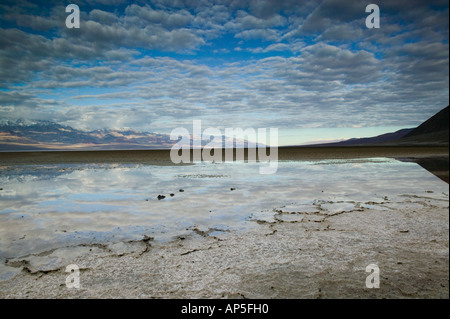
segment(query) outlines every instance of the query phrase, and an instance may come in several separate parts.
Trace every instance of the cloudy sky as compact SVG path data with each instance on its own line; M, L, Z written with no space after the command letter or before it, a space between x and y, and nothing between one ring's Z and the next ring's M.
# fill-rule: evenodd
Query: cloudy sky
M201 120L203 128L279 128L280 145L305 143L375 135L417 125L449 104L449 1L399 1L363 0L284 1L268 0L168 1L83 0L34 2L1 0L0 5L0 120L49 120L84 130L107 128L117 129L130 128L143 131L167 133L180 126L192 131L192 120ZM72 2L80 7L80 28L67 29L65 8ZM380 7L380 28L367 29L365 8L372 2Z

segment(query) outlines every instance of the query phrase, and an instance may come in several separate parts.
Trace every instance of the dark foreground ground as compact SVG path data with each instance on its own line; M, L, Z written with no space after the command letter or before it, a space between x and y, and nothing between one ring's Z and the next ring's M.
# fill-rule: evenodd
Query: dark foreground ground
M107 150L103 151L43 151L21 152L0 152L0 163L4 165L31 164L74 163L132 163L155 164L162 164L171 165L170 154L170 150L118 150L116 151ZM385 157L395 158L398 157L410 157L415 158L441 156L448 156L449 152L449 147L436 147L387 146L377 147L364 146L346 147L278 147L278 160L310 160L333 159L362 158ZM244 159L247 159L248 149L245 149ZM225 159L225 151L222 151L223 159ZM236 148L234 151L234 159L236 159ZM269 155L269 148L267 151Z

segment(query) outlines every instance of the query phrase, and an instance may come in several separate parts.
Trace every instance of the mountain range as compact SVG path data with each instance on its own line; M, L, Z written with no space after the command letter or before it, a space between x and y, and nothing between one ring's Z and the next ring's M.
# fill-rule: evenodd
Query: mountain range
M49 121L27 122L19 120L15 122L7 121L0 124L0 150L35 150L50 149L54 150L61 149L81 149L85 150L102 149L137 149L144 148L148 149L165 148L170 148L176 141L170 140L170 135L135 131L130 129L126 130L104 130L84 131L75 129L69 126L65 126Z
M113 150L140 149L168 149L179 141L171 140L169 134L143 132L130 129L122 130L111 130L107 129L88 131L83 131L49 121L28 122L23 120L11 121L0 121L0 151L27 150ZM448 106L415 128L407 128L373 137L363 138L354 138L339 142L333 143L311 145L307 147L315 146L319 147L328 146L362 146L366 145L377 146L390 146L401 145L406 146L449 145L449 108ZM243 139L236 142L236 147L246 147L249 143ZM215 141L224 145L227 138L223 136ZM210 140L202 140L202 146L208 144Z
M169 134L165 134L137 131L132 129L120 130L112 130L108 129L88 131L84 131L65 126L49 121L42 121L32 122L21 120L14 121L6 121L0 122L0 151L12 151L16 150L20 151L55 150L128 150L135 149L139 150L150 149L170 149L176 142L184 146L189 143L189 146L193 144L192 139L183 141L180 136L178 140L171 140ZM217 146L227 145L225 141L232 141L228 137L222 136L216 137L212 140L205 137L202 138L202 146ZM234 142L236 148L248 147L248 141L243 139L236 138ZM258 145L263 146L260 142Z
M309 145L309 147L314 146L365 146L369 145L374 146L449 146L449 106L446 107L415 128L407 128L399 130L395 132L379 135L374 137L360 138L352 138L344 141L332 143Z

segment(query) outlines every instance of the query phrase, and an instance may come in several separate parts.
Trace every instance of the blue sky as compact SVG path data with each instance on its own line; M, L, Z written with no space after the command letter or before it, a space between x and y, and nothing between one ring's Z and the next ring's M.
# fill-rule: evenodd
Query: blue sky
M363 1L359 0L275 1L172 1L73 0L69 1L1 1L0 10L0 120L49 120L84 130L104 128L118 129L131 128L142 131L169 133L178 126L192 130L192 120L202 120L202 127L231 128L278 128L281 145L288 145L341 140L346 138L371 136L417 125L449 104L448 1ZM380 7L380 29L367 29L365 7L372 2ZM79 29L67 29L65 6L71 3L77 4L81 12Z

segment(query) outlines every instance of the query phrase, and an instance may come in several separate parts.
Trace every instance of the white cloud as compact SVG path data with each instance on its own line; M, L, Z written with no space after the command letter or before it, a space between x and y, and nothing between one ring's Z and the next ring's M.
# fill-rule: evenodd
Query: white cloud
M365 12L363 2L330 0L306 3L269 1L216 2L158 1L146 5L128 4L121 11L101 1L87 0L86 5L100 3L99 8L83 7L81 28L77 30L64 28L64 7L45 8L38 16L39 7L13 6L3 9L2 19L16 26L0 28L0 80L6 91L0 91L0 114L6 118L52 119L79 128L126 127L170 132L172 128L188 124L194 119L202 119L207 126L237 127L315 127L405 125L416 124L448 104L448 10L438 3L432 5L417 3L403 7L391 1L382 2L382 28L375 30L364 29Z

